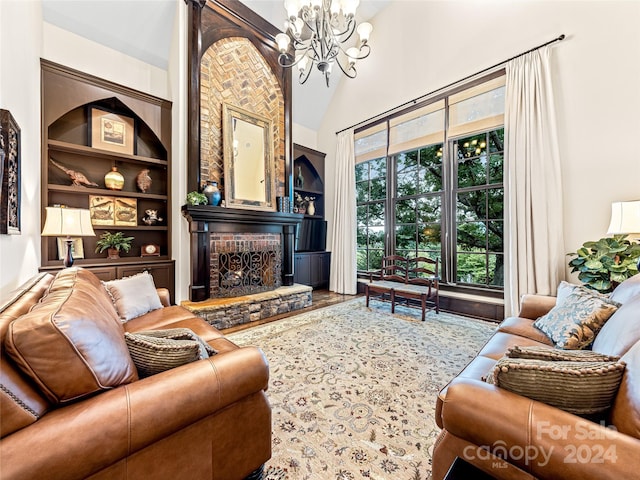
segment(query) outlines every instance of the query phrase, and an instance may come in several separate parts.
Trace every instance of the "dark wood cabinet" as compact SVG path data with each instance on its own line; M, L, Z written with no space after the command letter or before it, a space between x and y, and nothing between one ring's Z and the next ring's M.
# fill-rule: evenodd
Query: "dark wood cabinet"
M138 274L146 271L152 275L156 288L168 288L173 303L175 297L174 284L175 272L174 261L142 262L134 260L120 262L116 265L108 266L99 265L83 262L81 265L78 261L73 265L79 265L92 271L101 281L109 281ZM41 267L39 271L46 271L52 273L56 273L62 269L62 264L55 266Z
M304 202L305 216L296 233L296 252L294 258L294 282L311 286L315 288L327 288L329 284L330 264L330 252L326 252L326 231L324 192L324 170L325 154L301 145L293 144L294 158L294 169L293 173L294 185L294 195L299 199L313 199L313 212L308 212L309 202Z
M156 286L169 289L174 300L174 269L171 251L171 102L42 59L41 65L42 130L41 185L42 225L45 220L45 207L58 205L91 210L93 227L96 237L82 237L82 255L77 255L74 265L90 269L105 281L145 271L152 273ZM106 252L96 253L96 242L106 231L123 233L134 238L131 250L115 260L106 258ZM41 237L41 271L56 271L62 267L58 239L54 237ZM125 179L121 190L108 189L104 176L115 166ZM82 173L90 183L73 185L67 170ZM158 245L160 256L142 256L142 246L146 244ZM161 220L149 221L148 216L153 209ZM108 121L118 115L111 132ZM103 212L108 213L112 221L98 217ZM148 176L146 183L138 181L145 171ZM123 130L117 130L118 119L124 119L120 124ZM95 205L108 205L100 211ZM128 217L117 216L123 211ZM97 124L102 129L96 134Z
M327 288L329 283L330 265L330 252L297 252L294 256L294 282L311 286L314 288Z

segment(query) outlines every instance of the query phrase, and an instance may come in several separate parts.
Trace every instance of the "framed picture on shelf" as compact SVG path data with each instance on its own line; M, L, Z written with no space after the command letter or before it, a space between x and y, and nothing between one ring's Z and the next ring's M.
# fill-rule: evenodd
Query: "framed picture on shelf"
M105 226L111 226L115 224L115 212L114 197L89 195L89 208L92 225Z
M83 242L81 237L77 237L75 238L71 238L72 242L71 247L71 254L74 259L80 259L84 258ZM64 260L66 253L66 237L57 237L58 260Z
M89 146L114 152L133 155L135 153L135 118L112 112L97 106L88 106L89 123Z
M114 202L115 206L115 226L137 226L137 200L133 198L124 198L116 197Z

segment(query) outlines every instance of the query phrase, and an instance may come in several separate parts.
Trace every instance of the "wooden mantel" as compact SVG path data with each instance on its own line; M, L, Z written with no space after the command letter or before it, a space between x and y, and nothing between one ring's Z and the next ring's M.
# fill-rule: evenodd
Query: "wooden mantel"
M186 205L181 208L183 214L189 223L189 230L191 237L191 271L190 300L196 302L209 299L210 289L210 233L214 232L223 233L278 233L282 235L282 285L287 286L293 285L295 238L296 227L302 220L305 215L301 214L249 210L208 206L190 206Z

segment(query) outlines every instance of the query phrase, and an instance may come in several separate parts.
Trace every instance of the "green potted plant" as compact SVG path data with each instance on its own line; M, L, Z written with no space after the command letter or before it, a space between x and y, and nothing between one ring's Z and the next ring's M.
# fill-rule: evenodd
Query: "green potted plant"
M201 205L205 205L209 202L208 201L207 197L202 193L200 193L196 191L192 191L187 194L187 204L192 206Z
M637 262L640 255L640 244L628 240L625 235L615 235L611 237L606 237L596 241L588 241L574 253L567 254L575 257L568 264L572 268L571 272L579 272L578 279L584 283L586 287L605 293L610 292L621 282L638 273Z
M107 250L109 259L115 259L120 258L119 252L123 250L126 254L130 251L134 237L125 237L123 232L118 232L114 233L108 232L104 232L96 243L95 253L101 253L105 250Z

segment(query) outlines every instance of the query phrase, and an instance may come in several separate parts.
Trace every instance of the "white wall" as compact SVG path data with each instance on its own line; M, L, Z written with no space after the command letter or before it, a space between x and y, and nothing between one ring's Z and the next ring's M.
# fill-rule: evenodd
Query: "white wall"
M53 25L43 21L43 41L42 56L49 60L104 79L165 99L170 99L170 91L167 71L154 66Z
M186 203L187 187L187 160L188 86L187 44L188 40L188 6L183 2L178 2L179 4L175 20L169 62L169 79L171 96L173 100L172 117L172 177L171 181L172 195L172 245L173 257L176 261L175 277L176 303L189 299L190 269L190 238L187 221L181 214L180 206Z
M611 201L639 199L640 158L632 146L640 131L640 44L640 2L521 1L517 2L464 0L455 2L407 1L394 2L373 19L372 54L368 59L358 63L358 78L341 82L318 132L318 149L327 153L326 207L329 212L333 206L334 164L336 139L335 132L351 125L477 72L554 38L563 32L568 38L553 47L558 124L563 181L566 253L574 251L585 241L598 239L606 235Z
M40 261L40 77L39 59L41 50L41 32L42 14L40 2L11 0L2 0L0 4L0 108L9 110L21 129L21 235L0 235L0 297L36 274Z
M293 143L307 147L313 149L317 149L317 132L297 123L292 123L292 137Z

